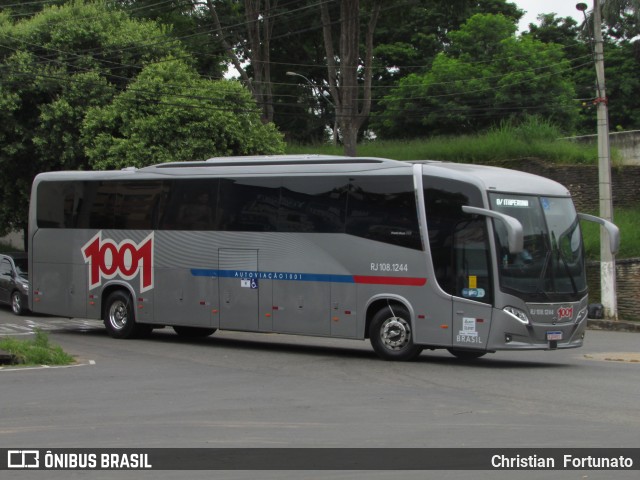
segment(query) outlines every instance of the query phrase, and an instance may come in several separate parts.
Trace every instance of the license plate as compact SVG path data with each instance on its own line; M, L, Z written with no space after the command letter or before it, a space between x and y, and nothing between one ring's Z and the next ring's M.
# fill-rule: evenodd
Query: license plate
M550 341L554 340L552 341L562 340L562 332L560 331L548 331L546 332L547 340Z

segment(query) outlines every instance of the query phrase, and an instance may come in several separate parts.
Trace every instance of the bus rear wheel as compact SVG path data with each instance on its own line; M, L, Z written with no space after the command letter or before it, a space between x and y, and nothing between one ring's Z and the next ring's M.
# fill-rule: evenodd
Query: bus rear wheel
M369 327L369 335L372 346L377 355L385 360L408 361L415 359L422 351L423 348L413 343L410 315L406 308L401 306L389 306L378 311L374 316Z
M215 333L216 329L214 328L199 327L177 326L173 326L174 331L181 337L190 338L202 338L207 337Z
M133 303L131 296L128 292L119 290L110 294L106 299L103 318L106 329L111 337L121 339L140 338L148 335L153 328L149 325L135 323Z

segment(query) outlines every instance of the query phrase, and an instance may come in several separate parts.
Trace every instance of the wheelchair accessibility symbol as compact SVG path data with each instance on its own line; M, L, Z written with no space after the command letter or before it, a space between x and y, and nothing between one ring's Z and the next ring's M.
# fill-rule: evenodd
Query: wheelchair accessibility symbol
M242 279L241 282L241 286L242 288L246 288L257 289L258 287L258 280L253 278L249 279Z

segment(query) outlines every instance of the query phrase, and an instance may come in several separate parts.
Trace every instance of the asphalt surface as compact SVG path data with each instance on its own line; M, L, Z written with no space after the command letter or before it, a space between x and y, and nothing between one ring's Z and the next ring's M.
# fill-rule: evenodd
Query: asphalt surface
M640 352L640 334L617 331L588 331L584 348L549 352L500 352L472 362L460 362L444 351L424 352L415 363L380 362L367 342L244 333L220 332L207 339L186 341L167 329L155 332L149 340L120 341L109 338L99 321L33 316L15 317L7 310L0 310L0 335L29 337L37 327L49 332L50 339L78 358L75 366L63 368L0 368L0 448L226 448L245 447L268 448L442 448L499 448L614 448L637 447L640 436L640 363L632 361ZM638 479L638 471L573 471L241 471L156 471L148 472L0 471L2 479L136 478L293 479L341 478L348 479Z

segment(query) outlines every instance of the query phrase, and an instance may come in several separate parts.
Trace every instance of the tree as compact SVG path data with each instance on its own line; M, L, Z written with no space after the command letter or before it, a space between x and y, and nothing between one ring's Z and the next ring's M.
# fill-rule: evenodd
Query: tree
M225 72L227 57L215 35L210 34L210 20L206 13L201 0L115 0L132 18L147 19L153 20L168 27L168 34L181 42L184 47L196 61L196 68L200 74L213 78L222 78Z
M326 1L320 4L330 92L336 109L336 115L342 135L345 155L356 156L358 132L368 117L371 107L371 96L373 49L373 36L381 5L380 1L373 1L369 14L364 41L365 51L361 63L360 50L360 0L343 0L340 4L340 36L337 55L335 50L330 13ZM363 78L362 94L360 96L359 77L361 73Z
M569 65L559 45L543 43L529 36L515 37L516 26L513 20L500 15L475 14L460 29L449 34L451 43L446 51L437 55L428 73L410 75L401 80L396 88L380 102L383 110L373 121L373 129L382 137L416 137L437 134L455 134L463 132L476 132L487 128L506 118L516 119L528 115L538 115L553 121L566 130L571 130L577 114L573 85L568 75Z
M204 159L215 156L283 153L284 146L280 135L273 124L263 124L260 119L260 112L248 91L235 81L211 81L202 79L193 68L176 59L167 59L163 62L147 65L126 90L122 92L108 105L91 108L86 115L82 130L82 139L91 166L96 169L115 169L130 166L142 167L151 164L181 160Z
M419 0L408 3L397 1L381 2L371 42L373 49L371 67L371 104L369 110L374 111L381 93L399 79L413 72L428 68L436 54L445 49L449 41L447 37L448 32L456 29L474 13L483 12L501 13L517 21L523 13L514 5L504 0ZM338 106L337 98L345 92L340 70L344 64L339 45L342 23L340 8L347 6L342 2L322 2L325 13L322 24L325 32L330 28L337 75L338 92L330 92L330 67L321 72L320 66L328 63L326 50L318 57L315 19L305 18L304 34L295 36L295 41L276 30L273 39L286 38L287 43L272 41L275 49L272 53L274 81L291 83L291 79L281 78L276 67L284 62L298 63L303 65L289 65L287 70L294 70L308 78L315 89L315 95L310 95L312 88L301 81L297 94L301 108L293 110L286 101L278 102L282 88L275 87L276 122L294 138L303 138L304 132L297 133L297 129L317 124L317 120L324 120L325 128L332 125L335 119L333 105ZM357 136L366 128L370 116L364 115L367 67L365 69L367 32L375 7L374 1L360 1L358 78L356 83L358 107L361 111L357 116L361 123ZM296 26L289 15L278 19L278 25L291 24L290 31L296 31ZM325 95L319 95L319 91L327 92L331 103L327 104ZM310 2L299 1L291 8L297 8ZM312 134L317 138L318 130L314 129ZM290 115L296 114L295 122ZM345 115L338 114L338 120ZM357 111L352 107L349 112Z
M34 15L47 6L60 5L66 2L68 0L58 0L38 1L26 1L20 2L17 0L0 0L0 8L5 13L14 18L26 18Z
M640 0L599 0L602 10L604 20L610 24L617 22L626 14L630 14L636 16L636 18L640 19Z
M268 122L273 121L273 95L271 81L271 63L270 59L271 45L271 37L277 9L277 0L244 0L241 5L235 0L220 1L206 0L206 5L218 38L242 81L250 90L263 113L263 121ZM234 24L241 28L224 28L220 18L219 9L226 9L227 14L236 14L231 18L238 19L240 14L245 14L242 21L236 20ZM253 79L249 74L243 63L241 55L244 53L250 62Z
M113 9L105 3L76 0L65 5L46 8L32 17L19 20L0 13L0 90L0 233L26 227L28 199L33 178L39 172L66 169L88 169L99 162L87 155L97 148L80 135L86 112L91 109L101 110L116 98L124 102L121 92L131 89L131 81L145 71L145 83L139 83L136 99L155 99L154 91L141 91L147 83L151 88L161 87L149 79L150 73L162 73L160 65L180 59L185 66L194 62L178 41L167 35L167 28L150 21L131 19L124 11ZM194 100L188 108L183 100L188 87L162 77L173 92L173 100L165 93L162 106L179 105L185 110L178 115L183 122L192 126L202 116L198 109L204 106L211 110L212 98ZM238 121L245 129L251 126L246 103L240 92L234 90L227 94L221 89L208 90L198 84L194 86L203 95L221 95L237 103L231 111L243 118ZM162 122L171 123L176 120L167 113L163 115L156 110L156 127L162 132ZM207 156L226 149L219 149L206 153L194 147L183 152ZM121 120L139 118L134 109L130 108ZM279 140L274 131L268 131L268 140L278 145ZM130 128L116 123L116 134ZM260 149L262 144L250 144L248 148ZM197 119L190 123L188 112L193 114ZM231 121L232 128L240 128ZM137 104L139 108L149 106Z
M399 3L395 8L385 9L376 28L376 44L374 53L378 67L374 72L375 86L388 85L411 73L427 70L437 54L445 50L450 42L448 34L459 29L463 23L476 13L501 14L517 23L524 13L514 5L504 0L422 0L406 4Z
M169 54L181 56L186 54L175 40L149 43L149 39L166 38L164 30L151 22L132 21L125 13L108 8L100 2L75 1L63 6L48 7L33 17L18 18L12 17L0 22L0 99L0 141L3 147L0 151L0 232L26 227L28 199L32 180L37 173L50 170L88 168L87 159L79 142L80 128L85 109L108 102L118 90L125 88L130 78L138 74L142 64L155 61Z
M626 129L640 129L640 99L638 93L640 89L640 81L638 74L640 67L640 41L638 37L640 33L640 0L602 0L603 20L609 26L607 38L614 40L605 43L605 64L607 79L607 95L609 102L609 117L611 128Z

